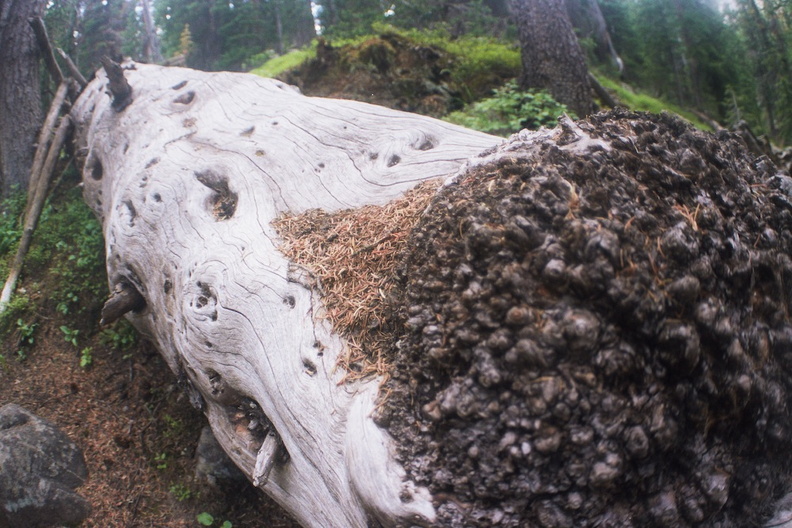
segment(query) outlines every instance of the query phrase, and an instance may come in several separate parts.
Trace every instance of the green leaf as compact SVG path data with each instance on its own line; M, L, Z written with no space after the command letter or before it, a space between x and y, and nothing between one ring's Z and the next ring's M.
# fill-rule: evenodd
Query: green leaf
M196 518L199 524L203 526L210 526L213 524L214 520L213 516L207 512L203 512L198 514Z

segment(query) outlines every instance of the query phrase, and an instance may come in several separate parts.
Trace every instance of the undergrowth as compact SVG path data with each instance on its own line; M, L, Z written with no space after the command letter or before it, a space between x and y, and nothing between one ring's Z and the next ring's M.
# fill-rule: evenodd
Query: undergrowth
M47 305L65 318L73 319L71 326L85 327L85 322L94 320L95 312L106 295L106 274L104 266L104 248L101 226L83 200L79 189L75 186L68 190L59 192L45 204L22 270L22 276L12 300L0 317L0 335L16 340L19 346L18 357L22 360L33 343L39 315ZM4 281L14 257L22 230L22 213L27 199L24 193L18 191L0 203L0 269Z
M4 256L14 251L21 235L22 230L21 221L21 216L24 210L26 199L25 193L15 189L11 193L7 199L0 204L0 256ZM4 258L1 262L3 275L7 275L8 271L7 266L7 259Z
M251 73L264 77L269 77L273 78L289 70L296 68L309 59L315 58L317 44L314 40L311 44L302 48L290 51L282 55L278 55L271 58L258 67L251 70Z
M371 34L349 38L334 38L329 43L334 47L355 47L365 43L377 35L395 34L408 39L418 46L434 46L454 56L454 64L449 73L452 79L464 87L467 92L464 97L470 102L484 85L491 85L490 81L494 78L505 78L517 76L521 66L520 51L516 45L504 43L492 38L467 36L452 38L448 32L443 30L429 30L403 29L382 23L374 23ZM316 40L308 46L272 58L259 67L250 72L265 77L275 77L289 70L295 69L308 60L316 57Z
M467 86L471 93L477 93L479 85L486 79L494 77L516 77L521 70L520 48L515 44L506 43L493 38L472 36L461 36L452 38L448 31L441 29L433 30L401 29L385 24L374 23L371 28L377 33L395 33L411 40L420 45L437 47L454 56L455 62L451 74L452 79L463 85Z
M468 105L465 109L450 113L445 119L450 122L484 132L503 136L507 136L524 128L537 129L543 126L550 127L555 125L558 117L567 111L566 106L555 101L546 91L523 91L519 89L516 83L512 81L500 88L495 90L493 96Z
M592 72L603 87L615 94L618 100L631 110L636 111L643 111L658 114L664 111L669 111L682 117L701 130L712 131L712 128L703 122L694 114L676 105L651 96L645 93L637 92L627 85L614 80L595 72Z
M84 202L79 189L75 187L68 191L62 199L55 204L49 203L43 212L26 264L32 268L46 267L51 282L55 287L51 297L56 304L56 310L64 316L74 313L84 313L96 308L106 294L107 289L104 262L104 247L101 226L92 212Z

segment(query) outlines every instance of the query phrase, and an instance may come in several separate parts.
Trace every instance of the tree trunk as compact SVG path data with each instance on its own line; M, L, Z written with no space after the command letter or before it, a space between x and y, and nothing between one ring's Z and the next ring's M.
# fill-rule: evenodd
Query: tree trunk
M312 208L334 210L390 201L422 180L452 175L468 156L498 143L500 139L427 118L354 102L305 98L287 84L246 74L215 74L141 64L125 72L132 88L133 103L117 112L106 94L104 73L86 89L74 109L79 147L88 149L84 170L85 198L103 221L110 289L137 290L145 301L127 316L161 351L171 367L190 388L193 402L205 411L217 438L236 464L307 527L365 527L373 517L388 527L400 522L430 523L435 512L423 489L404 480L404 470L394 461L392 441L372 420L380 379L345 383L335 363L346 345L318 315L321 304L315 293L303 285L307 275L278 252L279 240L270 222L285 212L299 213Z
M14 186L27 190L32 159L35 148L35 140L42 118L38 64L39 52L34 32L29 23L30 18L41 16L45 2L41 0L0 0L0 197L5 197Z
M273 11L275 20L276 38L276 51L278 54L282 54L284 49L283 30L283 26L281 18L281 9L278 0L273 0Z
M546 89L557 100L567 106L581 118L593 112L593 104L585 59L569 19L564 2L560 0L511 0L511 8L517 24L520 40L523 71L520 83L523 88Z
M296 11L295 18L296 16L295 28L292 40L292 46L297 47L302 47L309 44L317 35L311 1L302 0L296 2L294 8Z
M143 56L147 62L158 62L162 61L162 57L159 39L153 21L151 14L151 7L148 0L141 0L142 15L145 31L143 47Z
M594 52L597 60L603 63L611 60L621 73L623 69L623 62L615 50L603 15L597 0L566 0L565 3L571 24L577 29L579 38L591 38L595 44Z

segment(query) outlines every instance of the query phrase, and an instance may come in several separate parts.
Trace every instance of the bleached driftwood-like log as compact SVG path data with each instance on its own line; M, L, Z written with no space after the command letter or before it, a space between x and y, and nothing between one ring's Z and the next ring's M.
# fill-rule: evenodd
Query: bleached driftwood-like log
M308 98L281 82L245 74L209 73L137 64L124 67L133 97L128 106L114 105L106 93L107 78L101 71L74 107L79 147L88 149L84 170L85 198L103 221L110 288L125 284L141 294L146 306L126 316L157 345L172 369L188 387L194 403L205 411L217 438L238 466L304 525L327 528L367 526L373 518L385 526L431 524L435 513L428 492L405 480L405 471L394 461L392 441L371 419L380 380L340 383L343 374L334 368L345 344L317 314L320 301L301 281L301 273L277 250L278 240L270 222L284 212L298 213L313 208L332 210L389 202L422 180L453 174L467 158L501 141L497 138L427 118L355 102Z

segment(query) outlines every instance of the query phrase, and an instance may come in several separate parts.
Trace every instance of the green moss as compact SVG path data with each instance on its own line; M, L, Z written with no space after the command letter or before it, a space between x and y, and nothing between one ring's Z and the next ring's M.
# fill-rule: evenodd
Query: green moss
M680 116L687 120L699 129L711 131L711 127L705 124L692 113L672 104L644 93L638 93L628 86L596 73L592 72L603 87L615 94L618 100L632 110L639 111L643 111L657 114L666 111L671 112Z
M291 51L285 54L274 57L266 62L261 66L252 70L251 73L264 77L275 77L286 71L296 68L308 60L316 56L316 41L306 47L296 50Z
M519 47L513 44L507 44L492 38L465 36L452 38L446 30L414 30L400 29L384 24L373 24L373 30L379 33L394 33L409 39L419 45L434 46L454 56L454 63L450 73L452 79L467 89L467 102L480 98L492 85L492 79L497 78L504 79L516 77L521 69L521 59Z
M329 43L336 49L344 49L341 60L351 63L369 47L372 42L381 43L384 36L395 35L409 40L416 46L429 46L437 48L452 56L452 64L448 72L452 80L462 87L465 102L471 102L486 95L493 85L500 85L507 79L515 77L519 74L521 66L520 51L516 45L506 44L490 38L464 36L453 39L447 32L440 30L407 30L380 23L372 25L373 34L344 39L334 39ZM309 46L274 58L250 72L265 77L275 77L285 72L296 68L316 56L316 41Z

